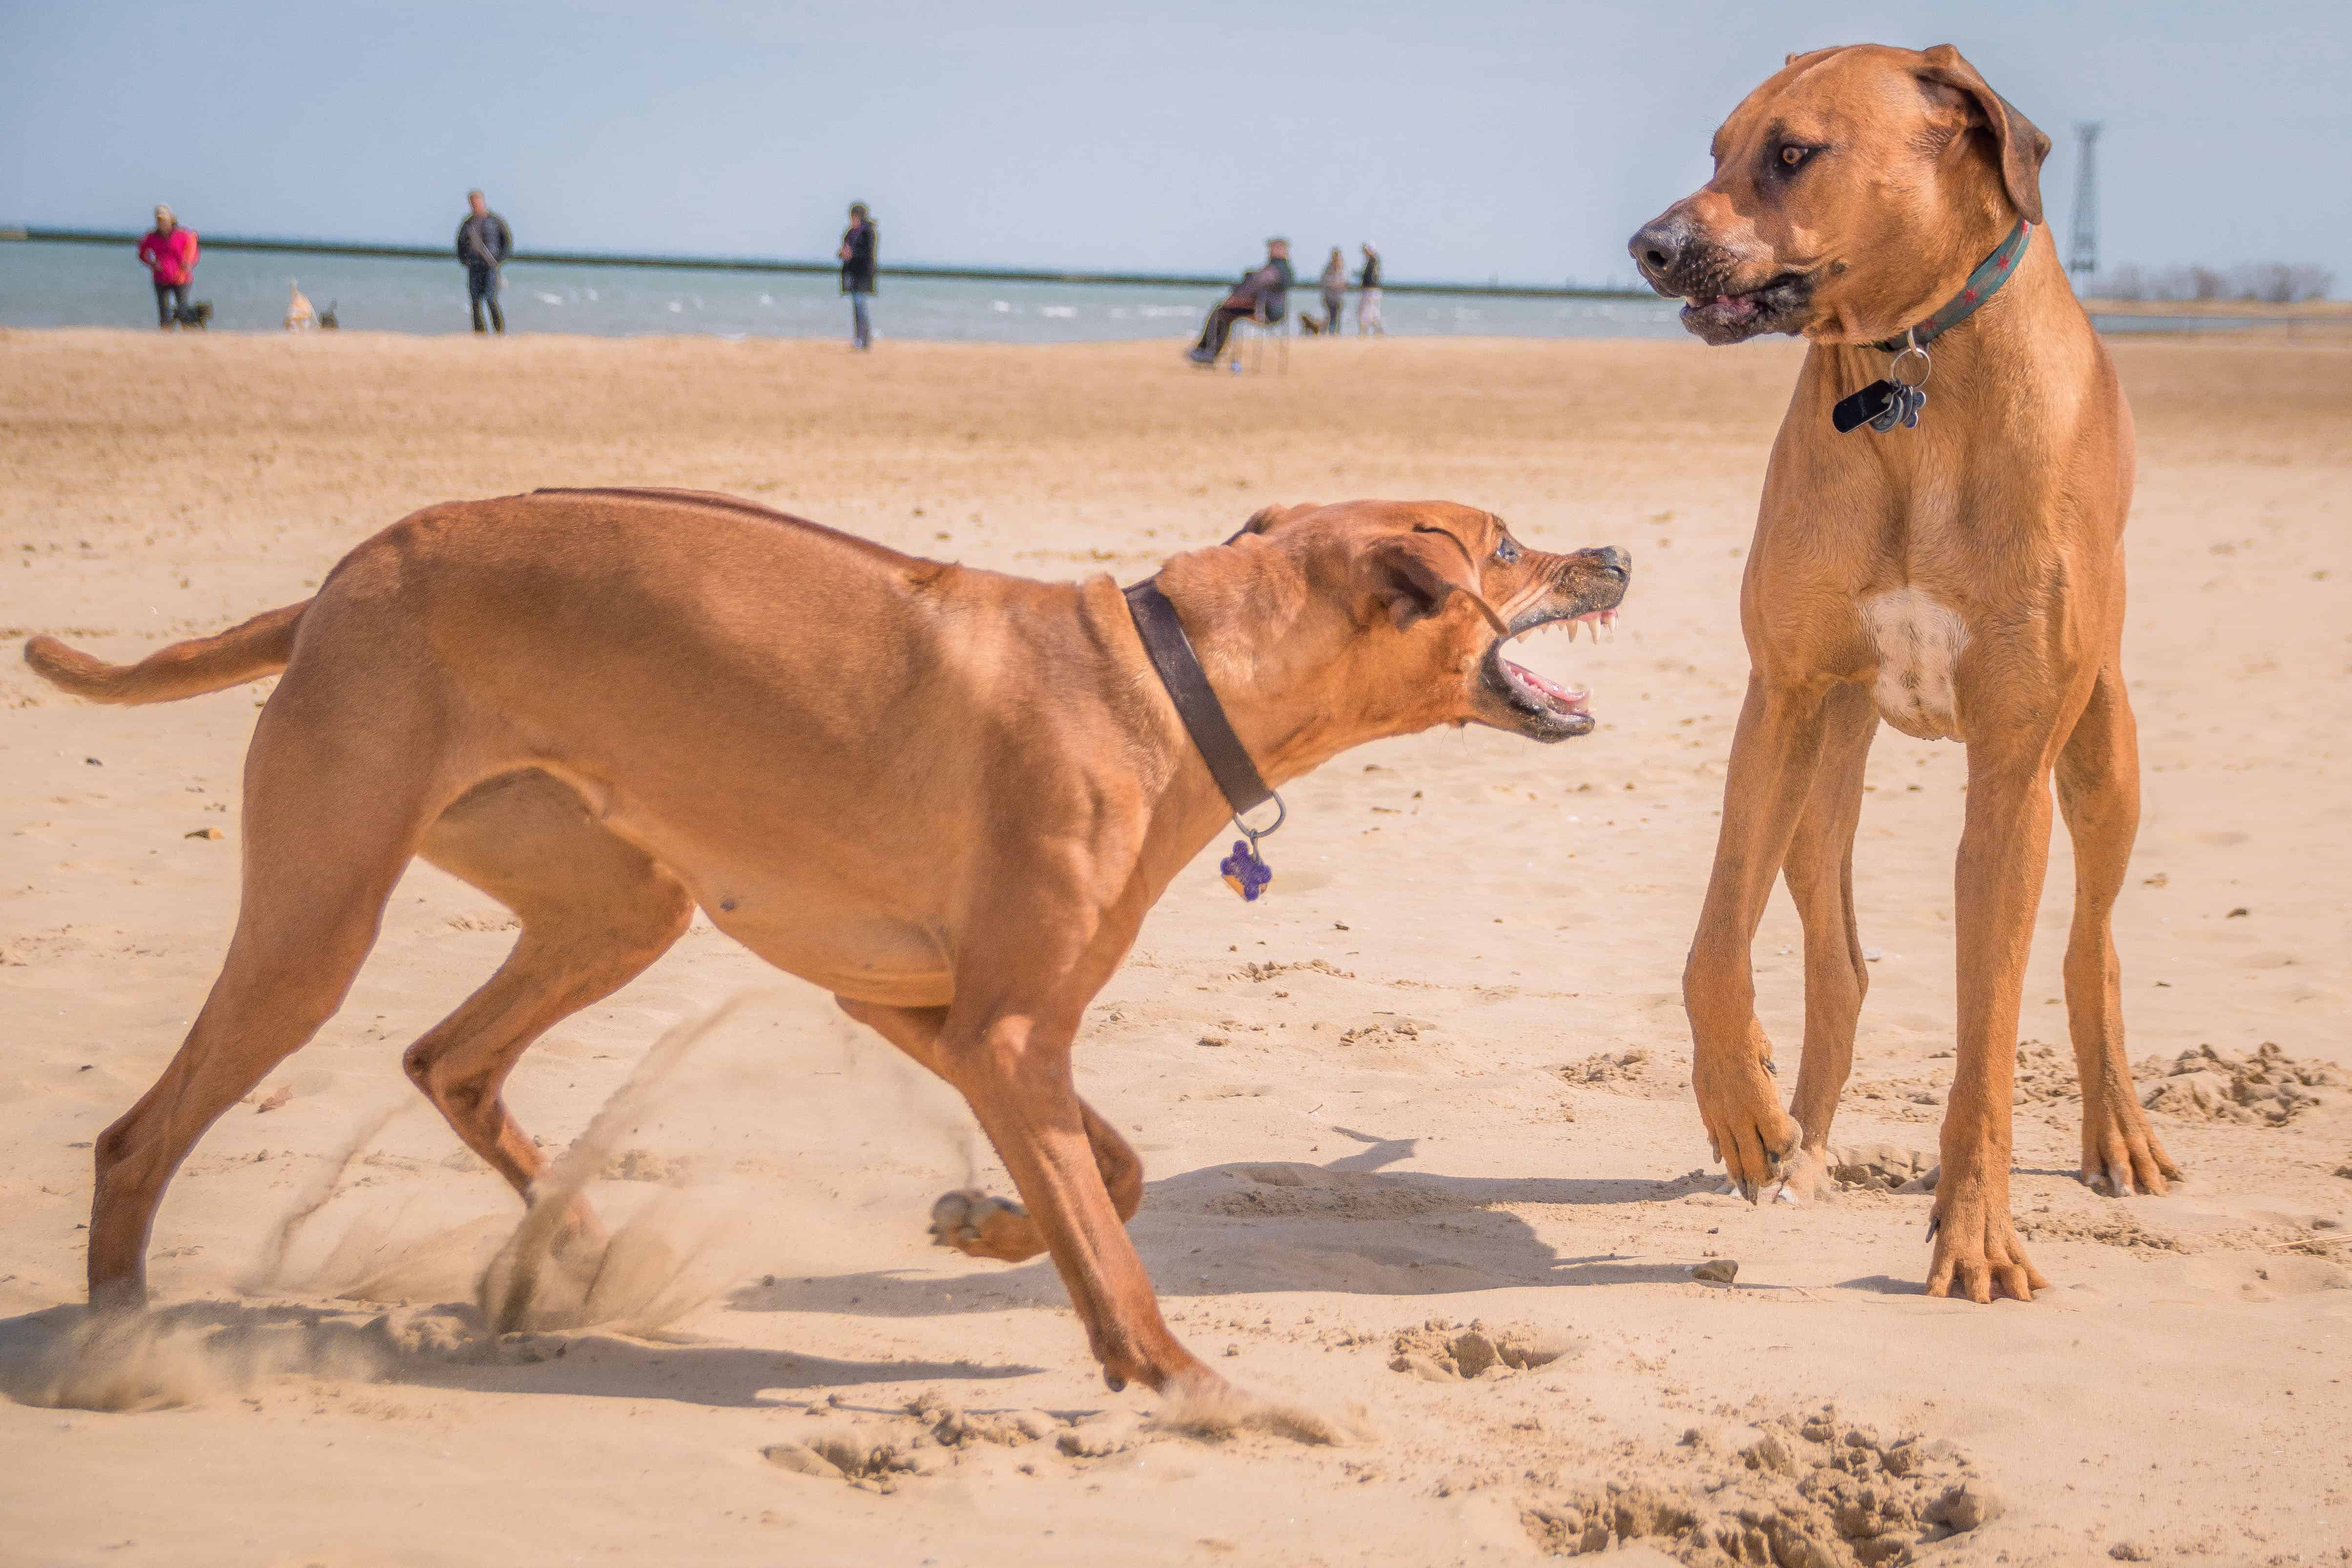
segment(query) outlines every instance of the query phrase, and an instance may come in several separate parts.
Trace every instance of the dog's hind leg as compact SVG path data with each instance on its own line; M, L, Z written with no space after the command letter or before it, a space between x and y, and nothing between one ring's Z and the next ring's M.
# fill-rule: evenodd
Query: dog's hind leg
M1860 1011L1868 985L1853 898L1853 852L1867 759L1880 721L1870 689L1859 685L1841 685L1827 695L1821 759L1782 870L1803 927L1805 1019L1801 1061L1790 1108L1802 1130L1803 1143L1779 1191L1792 1201L1817 1196L1826 1185L1828 1137L1839 1098L1850 1072Z
M2162 1194L2180 1173L2155 1136L2136 1094L2126 1055L2120 1000L2120 968L2112 934L2112 908L2125 880L2137 826L2139 787L2136 725L2118 669L2103 671L2058 760L2055 773L2060 805L2074 847L2076 882L2073 924L2064 963L2064 992L2083 1100L2082 1181L2106 1195Z
M506 905L521 921L521 935L497 973L452 1014L416 1041L404 1056L404 1068L463 1142L525 1195L544 1162L503 1103L501 1086L521 1054L552 1024L618 990L666 952L689 925L694 903L682 883L647 854L601 826L572 787L532 769L488 780L448 806L420 844L420 855ZM598 1240L597 1222L583 1204L570 1221L574 1238Z
M94 1143L95 1183L88 1250L89 1295L96 1309L138 1308L146 1299L144 1256L155 1211L175 1170L209 1125L334 1015L374 942L385 901L414 849L423 824L439 806L433 767L394 703L378 703L366 728L322 726L312 689L303 690L290 675L260 718L246 767L244 888L236 927L220 973L177 1054L148 1092Z
M945 1193L934 1205L930 1224L935 1242L968 1255L1011 1262L1024 1261L1046 1250L1047 1241L1034 1219L1018 1202L966 1189ZM947 1008L898 1008L835 997L845 1015L868 1026L943 1079L936 1047L947 1016ZM1092 1108L1080 1100L1078 1107L1096 1162L1122 1225L1132 1219L1139 1207L1143 1188L1143 1165L1131 1145Z

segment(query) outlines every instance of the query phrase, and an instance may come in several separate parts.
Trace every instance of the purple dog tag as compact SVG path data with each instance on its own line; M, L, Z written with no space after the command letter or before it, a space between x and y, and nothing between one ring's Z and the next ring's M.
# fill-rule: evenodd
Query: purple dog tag
M1232 853L1221 861L1219 868L1226 883L1247 902L1256 900L1270 883L1273 875L1270 867L1256 854L1253 843L1238 839L1233 842Z

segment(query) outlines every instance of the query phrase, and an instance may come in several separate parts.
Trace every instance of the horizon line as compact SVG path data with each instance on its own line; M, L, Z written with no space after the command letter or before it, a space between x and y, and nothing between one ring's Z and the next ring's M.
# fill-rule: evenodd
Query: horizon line
M877 268L878 276L996 281L1192 288L1230 288L1234 280L1230 275L903 263ZM692 256L557 250L517 250L509 262L829 276L839 272L839 262L748 256ZM203 246L222 250L443 260L453 258L450 247L378 242L226 235L199 237ZM1402 294L1457 295L1538 299L1653 300L1659 298L1644 286L1566 283L1559 285L1383 280L1383 291ZM136 245L143 235L129 231L21 226L0 226L0 242ZM1300 278L1293 287L1310 293L1318 287L1313 278Z

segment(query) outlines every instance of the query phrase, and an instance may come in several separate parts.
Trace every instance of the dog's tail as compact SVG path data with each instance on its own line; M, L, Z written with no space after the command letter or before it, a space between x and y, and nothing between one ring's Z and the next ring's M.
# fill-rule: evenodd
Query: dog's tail
M68 692L103 703L141 704L178 700L225 689L278 672L288 665L299 624L310 601L269 611L217 636L175 643L132 665L108 664L47 636L35 636L25 644L25 659L41 677Z

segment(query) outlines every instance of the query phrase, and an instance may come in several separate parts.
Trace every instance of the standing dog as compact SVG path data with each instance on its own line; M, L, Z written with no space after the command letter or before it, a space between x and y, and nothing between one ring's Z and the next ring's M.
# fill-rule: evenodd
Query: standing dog
M1955 1082L1943 1128L1929 1293L2025 1299L2047 1282L2027 1259L2010 1222L2011 1099L2023 970L2046 867L2053 775L2076 850L2077 893L2063 977L2084 1108L2082 1177L2103 1193L2162 1192L2178 1172L2148 1129L2126 1064L2110 910L2125 878L2138 814L2136 734L2118 657L2125 600L2122 539L2135 466L2132 421L2113 370L2042 230L2038 174L2050 142L1948 45L1923 53L1867 45L1791 56L1715 133L1716 176L1634 236L1632 255L1656 289L1686 300L1685 325L1711 344L1787 331L1812 343L1771 456L1740 600L1752 670L1730 760L1718 851L1685 977L1696 1096L1717 1152L1748 1196L1778 1176L1790 1195L1816 1187L1867 981L1853 918L1850 860L1868 748L1881 718L1912 736L1965 742L1969 782L1956 880L1958 1011ZM1806 1020L1793 1122L1777 1102L1748 952L1776 873L1784 874L1804 925ZM1933 366L1925 408L1902 404Z
M635 977L686 931L695 908L767 961L835 992L841 1006L962 1091L1027 1205L951 1193L934 1210L934 1236L968 1255L1016 1261L1050 1250L1110 1384L1222 1385L1169 1331L1124 1226L1141 1199L1140 1160L1074 1091L1070 1054L1084 1013L1169 883L1218 832L1232 809L1157 665L1173 636L1263 780L1276 785L1365 741L1472 721L1548 742L1590 731L1584 699L1502 658L1507 637L1552 624L1614 616L1629 569L1613 549L1550 555L1522 548L1493 515L1454 504L1366 502L1260 511L1230 542L1168 561L1150 655L1129 601L1109 580L1049 584L913 558L730 498L671 491L578 490L428 508L356 548L310 600L119 668L37 637L26 657L49 680L101 702L165 701L285 671L259 718L246 765L244 899L223 972L159 1083L98 1140L88 1279L96 1306L142 1302L150 1224L171 1175L208 1125L333 1015L374 939L386 896L418 854L511 908L523 929L502 969L405 1053L405 1070L467 1145L525 1192L542 1162L499 1098L508 1071L544 1029Z

